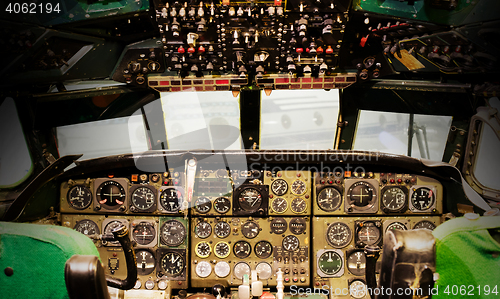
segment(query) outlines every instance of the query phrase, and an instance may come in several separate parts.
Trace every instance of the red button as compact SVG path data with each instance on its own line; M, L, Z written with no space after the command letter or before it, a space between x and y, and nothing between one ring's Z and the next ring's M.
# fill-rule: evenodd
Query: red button
M284 278L284 281L287 283L291 280L287 277L288 278Z
M196 51L194 47L189 47L188 49L188 53L194 53Z
M332 54L334 52L332 48L330 47L332 46L328 46L328 47L325 52L327 53L325 54Z
M398 179L398 183L402 183L402 179Z
M303 48L296 48L296 52L299 53L303 53Z
M310 52L310 48L306 48L306 52L309 53Z
M293 278L294 283L295 282L298 282L298 278Z
M396 181L394 179L390 179L390 183L394 183Z
M200 53L204 53L205 52L205 48L202 46L201 45L198 49L199 54Z
M177 51L179 52L177 53L185 53L185 49L181 46L180 46Z
M319 54L323 53L323 48L322 47L318 47L316 50L317 54Z
M333 181L331 180L330 179L329 184L333 184Z

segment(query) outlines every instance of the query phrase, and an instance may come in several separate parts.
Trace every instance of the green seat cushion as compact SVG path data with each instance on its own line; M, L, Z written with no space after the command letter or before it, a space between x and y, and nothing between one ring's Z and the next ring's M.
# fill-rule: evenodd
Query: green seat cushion
M500 227L500 216L483 217L473 220L462 217L450 220L437 227L433 232L436 242L436 272L440 275L436 283L438 288L438 295L432 298L500 298L500 244L492 238L488 230ZM462 285L466 290L465 295L459 293ZM485 295L488 288L490 289L489 295ZM495 287L497 292L492 293Z
M68 298L64 277L64 269L66 261L75 254L100 256L92 240L80 233L68 228L58 226L18 223L0 222L0 298ZM10 277L4 272L7 267L12 268L13 273Z

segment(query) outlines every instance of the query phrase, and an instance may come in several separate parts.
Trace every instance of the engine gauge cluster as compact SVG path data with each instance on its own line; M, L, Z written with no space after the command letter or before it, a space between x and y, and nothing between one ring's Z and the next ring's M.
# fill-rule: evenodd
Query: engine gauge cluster
M310 214L311 208L310 202L312 197L311 192L313 183L311 177L311 172L307 171L286 171L280 171L274 174L269 173L264 179L264 184L270 186L269 197L269 201L270 205L269 210L269 215L285 215Z

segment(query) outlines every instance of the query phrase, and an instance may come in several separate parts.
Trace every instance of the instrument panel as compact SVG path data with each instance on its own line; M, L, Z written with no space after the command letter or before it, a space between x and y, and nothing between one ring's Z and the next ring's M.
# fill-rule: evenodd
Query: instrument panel
M282 168L274 171L214 169L200 167L196 170L192 195L188 195L187 172L171 170L163 173L134 173L123 176L70 179L61 183L60 198L63 225L81 232L94 239L108 274L125 278L124 256L119 244L95 236L109 234L118 223L128 226L135 245L139 277L135 289L164 290L169 282L173 289L206 288L218 283L228 287L236 287L242 284L242 276L256 270L265 287L275 287L277 270L282 269L285 287L298 286L333 286L341 288L364 286L365 259L363 249L367 245L382 245L385 233L392 229L433 229L440 224L443 211L443 186L438 180L425 176L408 173L384 172L323 172ZM364 299L363 294L354 292L350 296Z

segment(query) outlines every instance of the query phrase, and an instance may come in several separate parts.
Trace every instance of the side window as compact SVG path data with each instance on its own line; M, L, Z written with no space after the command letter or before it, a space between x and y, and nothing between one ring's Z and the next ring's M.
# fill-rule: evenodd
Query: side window
M14 187L20 184L30 175L33 170L33 166L32 161L24 134L22 128L15 103L12 98L5 98L0 104L0 138L1 142L0 149L0 188L5 188Z

